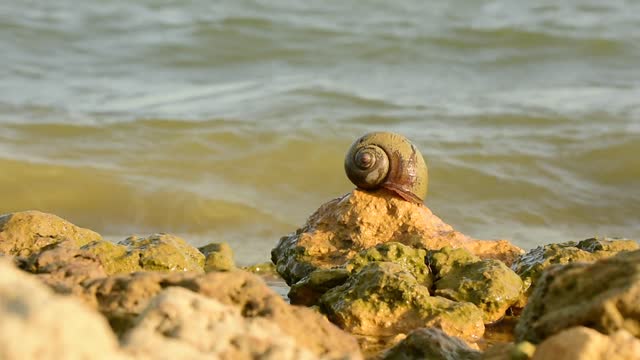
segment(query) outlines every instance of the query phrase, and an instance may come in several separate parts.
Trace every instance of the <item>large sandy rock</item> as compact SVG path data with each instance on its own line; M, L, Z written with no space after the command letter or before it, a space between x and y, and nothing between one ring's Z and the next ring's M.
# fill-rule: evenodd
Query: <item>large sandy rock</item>
M102 240L85 244L82 249L95 255L100 258L108 274L124 274L139 271L191 271L202 272L206 257L197 249L178 236L160 233L144 237L132 236L115 244L111 242Z
M136 326L123 336L123 346L130 354L156 359L194 360L201 359L230 359L292 360L319 359L313 353L297 344L295 339L285 333L275 324L262 317L244 318L239 309L180 287L169 287L158 294L136 320Z
M546 269L538 281L515 329L516 339L537 343L565 329L576 326L587 326L606 334L612 334L619 330L623 329L640 338L640 250L628 252L622 252L614 256L591 263L573 263L565 265L554 265Z
M471 360L480 359L481 354L478 350L473 349L463 341L457 338L449 336L437 328L422 328L413 331L403 340L398 344L392 348L386 351L382 355L382 360L413 360L418 359L441 360L456 360L460 359Z
M153 297L167 287L182 287L235 308L246 318L262 318L278 326L282 332L295 339L296 343L318 356L322 356L328 359L349 358L360 358L360 352L357 342L352 336L344 332L332 324L324 317L311 309L289 305L284 299L272 290L257 276L244 271L236 270L227 272L196 273L192 272L141 272L93 280L87 287L87 292L94 300L94 304L109 320L113 328L120 334L132 328L136 317L142 313Z
M117 340L104 318L73 298L56 295L49 289L35 278L15 268L6 261L0 261L0 333L0 359L6 360L45 359L123 359L127 358L119 351Z
M318 268L330 268L343 265L360 251L387 242L398 242L415 248L432 249L439 249L445 246L464 247L482 258L497 258L509 264L524 251L506 241L485 241L472 239L458 232L435 215L425 205L408 202L385 190L367 192L356 189L344 196L326 203L310 216L305 225L294 233L280 239L279 243L272 251L272 260L277 266L277 270L291 286Z
M619 330L608 336L602 334L592 329L580 326L570 328L550 337L538 345L534 354L532 360L546 360L550 359L561 360L629 360L640 359L640 341L625 330Z
M640 246L635 240L621 239L599 238L591 238L576 242L573 241L562 243L544 245L531 250L521 256L511 267L523 278L524 288L523 296L520 300L518 305L523 308L526 303L527 299L533 290L533 286L540 276L543 270L551 265L558 264L565 264L577 262L592 262L604 258L612 256L622 251L632 251L640 248Z
M0 253L8 255L27 256L38 252L44 247L64 241L71 241L77 246L81 246L92 241L100 240L101 236L97 233L90 230L78 227L71 223L55 215L36 211L26 211L7 214L0 216Z
M474 343L482 337L484 330L481 311L473 304L466 302L457 302L438 296L430 296L428 288L418 282L413 274L398 264L390 262L372 262L350 278L343 284L328 291L319 300L320 307L334 323L353 334L380 337L389 337L423 327L438 327L449 335L459 337Z
M473 303L483 311L483 317L485 324L493 323L504 317L506 312L520 297L523 287L523 283L519 276L502 262L494 259L487 259L481 260L462 248L454 249L450 247L446 247L439 250L431 252L429 258L430 265L436 274L435 294L452 300Z
M100 260L97 256L87 251L79 249L73 242L67 240L60 243L49 245L41 249L27 258L18 258L17 261L21 269L34 274L42 281L56 292L62 294L72 294L80 297L84 297L85 293L83 284L91 279L106 277L107 273L104 269Z

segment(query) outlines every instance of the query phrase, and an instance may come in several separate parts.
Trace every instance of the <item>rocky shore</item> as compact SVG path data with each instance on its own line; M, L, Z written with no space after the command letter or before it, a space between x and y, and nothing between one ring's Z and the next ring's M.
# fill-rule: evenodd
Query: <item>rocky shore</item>
M426 206L406 201L387 190L369 191L356 190L322 205L299 230L280 239L271 253L273 263L238 269L228 244L210 244L197 249L175 235L165 234L126 238L116 244L54 215L35 211L18 212L0 216L0 312L0 359L426 359L640 359L640 247L635 240L599 238L545 245L526 251L504 240L476 240L456 231L432 213ZM277 275L290 286L286 299L266 284Z

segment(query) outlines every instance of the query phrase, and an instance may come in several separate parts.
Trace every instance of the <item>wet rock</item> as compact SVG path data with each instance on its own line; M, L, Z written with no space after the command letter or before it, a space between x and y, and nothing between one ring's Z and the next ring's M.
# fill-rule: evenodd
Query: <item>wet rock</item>
M101 239L99 234L90 230L78 227L71 223L55 215L36 211L25 211L7 214L0 216L0 253L9 255L26 256L39 252L43 247L65 241L70 241L76 245L80 246L93 241Z
M197 249L205 256L204 270L207 272L214 271L228 271L235 268L234 256L231 247L226 243L211 243Z
M382 355L382 360L407 360L422 359L445 360L455 360L462 359L469 360L480 359L481 354L478 350L473 349L463 341L457 338L449 336L442 331L436 328L422 328L412 331L405 339Z
M319 209L309 217L305 225L294 233L281 238L277 246L272 251L272 259L282 277L290 284L294 284L318 268L333 268L342 266L360 251L386 242L398 242L415 248L438 249L445 246L466 247L481 256L503 259L509 263L524 251L505 241L484 241L472 239L456 231L432 213L426 206L406 201L385 190L367 192L356 189L349 194L321 205Z
M554 244L550 244L538 247L529 251L518 259L512 266L513 270L523 279L525 291L524 296L519 303L520 308L525 306L528 297L531 293L533 284L535 284L544 269L553 264L565 264L577 262L591 262L614 255L618 252L636 250L640 247L636 241L625 239L595 238L591 238L576 242L569 242Z
M0 261L0 333L0 358L8 360L21 359L127 359L119 350L116 338L103 318L72 297L65 297L53 294L47 287L33 277L15 268L6 261Z
M291 286L288 296L292 304L310 306L315 305L320 297L329 290L344 283L348 279L350 272L343 268L336 268L334 269L319 269L312 272L304 278Z
M495 344L482 353L481 360L530 360L536 349L535 345L525 341L526 342L512 343L505 343Z
M103 264L108 274L124 274L142 270L149 271L195 271L202 272L205 260L204 255L181 238L171 234L154 234L144 238L132 236L116 244L105 240L95 241L85 245L81 248L99 257Z
M244 270L250 272L257 275L269 277L275 277L280 278L280 276L277 272L275 266L272 262L266 262L247 266L241 268Z
M606 334L611 334L623 328L636 337L640 337L640 249L629 252L622 252L612 257L599 260L593 263L573 263L565 265L554 265L547 268L539 279L515 329L516 339L537 343L565 329L576 326L587 326Z
M523 288L523 282L517 274L500 261L491 259L481 260L463 249L454 249L446 247L430 254L430 263L437 275L437 279L435 283L435 295L458 301L465 301L473 303L483 311L483 319L486 324L492 323L501 319L512 305L518 301Z
M329 319L351 333L369 336L386 337L408 332L416 328L429 327L438 327L450 336L457 336L471 342L477 341L483 334L482 312L473 304L457 302L437 296L430 296L428 288L420 284L412 274L400 265L389 262L374 262L367 265L356 274L350 277L345 284L331 289L320 298L319 303L322 310L328 315Z
M318 356L323 356L329 359L349 357L358 358L360 351L354 338L333 325L325 318L311 309L289 305L283 298L267 287L260 277L241 270L235 270L227 272L196 273L192 272L140 272L94 280L87 285L87 291L93 298L96 306L109 320L115 331L121 334L133 327L135 318L144 311L150 300L164 289L170 287L182 287L235 308L246 318L263 318L277 325L282 331L296 340L297 344L307 349Z
M537 347L532 359L537 360L557 359L558 360L625 360L640 359L640 341L628 332L624 330L619 330L608 336L602 334L592 329L580 326L567 329L545 340Z
M285 333L275 324L263 318L244 318L239 309L179 287L169 287L158 294L136 320L136 326L123 336L123 346L130 354L157 359L269 359L318 359L318 357L303 347L299 346L293 338Z

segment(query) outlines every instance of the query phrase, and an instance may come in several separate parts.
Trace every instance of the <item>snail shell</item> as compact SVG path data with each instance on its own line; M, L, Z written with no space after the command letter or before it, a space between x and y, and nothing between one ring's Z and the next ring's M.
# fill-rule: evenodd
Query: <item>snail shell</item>
M366 190L372 190L383 188L393 191L407 201L423 204L427 194L428 180L428 170L423 157L416 147L406 138L398 134L387 132L372 132L361 137L353 143L346 155L344 165L347 176L357 187Z

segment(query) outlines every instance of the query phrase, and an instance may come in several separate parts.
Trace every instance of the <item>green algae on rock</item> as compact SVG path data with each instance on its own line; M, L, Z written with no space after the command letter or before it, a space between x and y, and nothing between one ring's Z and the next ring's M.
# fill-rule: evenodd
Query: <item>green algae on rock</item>
M512 265L512 269L523 279L525 292L523 297L520 301L519 306L522 307L526 304L526 297L531 294L533 283L534 285L544 269L553 264L565 264L577 262L592 262L604 258L612 256L621 251L630 251L640 248L639 244L635 240L621 239L599 238L589 238L576 243L572 241L563 243L551 244L540 246L527 252L523 255Z
M210 244L197 248L201 253L205 255L205 259L204 268L205 272L216 271L228 271L234 269L236 266L234 260L234 254L229 244L225 243L210 243Z
M575 326L587 326L605 334L611 334L623 328L635 336L640 338L640 250L627 252L621 252L616 255L590 263L574 263L563 265L554 265L547 268L539 279L515 329L516 339L539 343L546 338L563 330Z
M425 260L427 253L425 249L418 249L396 242L389 242L387 243L379 244L374 247L367 249L361 251L348 261L345 267L350 273L356 273L371 262L392 262L400 265L406 270L413 274L418 282L428 288L432 285L433 279L429 268L426 264Z
M430 263L437 275L437 279L435 283L435 294L456 301L468 301L479 307L483 312L483 317L485 324L493 323L501 319L509 308L519 299L523 286L522 281L518 275L499 260L487 259L481 260L463 249L453 249L449 247L430 253Z
M473 349L465 342L457 338L449 336L441 330L437 328L421 328L412 331L406 338L396 345L382 354L382 360L412 360L416 359L445 360L461 359L468 360L479 360L482 354L480 351Z
M310 306L315 304L320 296L330 289L344 283L348 278L350 274L355 274L368 264L374 262L393 262L410 272L420 283L428 288L432 286L432 277L429 269L425 262L426 250L422 249L415 249L397 242L388 242L361 251L348 261L344 267L328 269L317 269L290 287L289 297L292 303Z
M438 296L430 296L428 288L418 282L414 276L400 265L389 262L372 262L348 279L345 283L326 292L319 300L320 307L330 320L349 332L360 335L377 336L391 336L400 333L406 333L414 329L424 327L438 327L450 336L457 336L471 342L477 341L484 332L482 313L475 305L467 302L457 302Z
M89 242L102 239L101 235L89 229L81 228L55 215L38 211L24 211L7 214L0 216L0 253L8 255L27 256L39 252L43 247L68 240L77 246L81 246Z
M523 253L522 249L504 240L494 241L473 239L457 231L437 217L424 204L417 204L404 200L388 190L364 191L355 189L350 193L321 205L308 219L304 225L293 233L281 238L271 253L272 262L276 264L278 272L289 285L294 284L316 269L322 268L326 269L343 266L360 251L388 242L397 242L414 248L439 249L445 246L464 247L482 258L494 258L503 260L508 264Z
M170 234L154 234L144 238L132 236L116 244L103 240L97 241L84 245L81 249L89 251L100 258L108 274L120 274L143 270L150 271L193 271L202 272L205 256L181 238Z
M349 278L350 272L343 268L336 268L334 269L319 269L314 271L295 284L291 286L288 296L292 304L310 306L315 305L320 297L329 290L344 283Z

